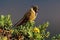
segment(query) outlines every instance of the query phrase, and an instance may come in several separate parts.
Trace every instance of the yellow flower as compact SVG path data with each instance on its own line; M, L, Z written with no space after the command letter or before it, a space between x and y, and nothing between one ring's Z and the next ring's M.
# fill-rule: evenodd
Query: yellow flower
M15 31L11 29L10 32L13 33Z
M7 40L7 36L6 36L1 39L3 40Z
M39 28L35 27L33 31L33 32L37 33L41 33L40 32Z

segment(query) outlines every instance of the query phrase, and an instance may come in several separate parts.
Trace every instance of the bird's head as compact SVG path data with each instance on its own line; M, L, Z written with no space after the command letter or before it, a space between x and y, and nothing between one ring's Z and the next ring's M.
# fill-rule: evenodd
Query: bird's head
M32 5L33 10L37 13L39 9L37 5L33 6Z

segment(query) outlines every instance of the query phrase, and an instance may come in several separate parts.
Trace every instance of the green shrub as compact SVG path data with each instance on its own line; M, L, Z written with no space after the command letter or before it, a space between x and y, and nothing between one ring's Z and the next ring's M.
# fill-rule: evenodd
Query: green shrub
M0 18L0 28L8 29L8 28L12 26L12 23L10 15L4 16L5 15L1 15Z
M35 22L33 22L31 23L31 22L28 22L25 25L21 25L17 27L14 27L12 26L13 24L12 23L10 15L7 15L7 16L2 15L0 16L0 34L1 36L0 36L0 40L4 39L3 40L6 39L6 40L9 40L10 39L10 40L20 40L23 39L23 40L45 40L45 39L50 38L49 36L50 36L50 32L45 30L47 30L47 28L49 26L49 22L48 21L43 24L39 25L39 26L35 26ZM60 34L52 37L50 40L60 40ZM9 38L9 36L8 35L11 35L11 38ZM3 32L1 32L1 28ZM7 33L7 36L6 33ZM49 39L48 40L49 40Z

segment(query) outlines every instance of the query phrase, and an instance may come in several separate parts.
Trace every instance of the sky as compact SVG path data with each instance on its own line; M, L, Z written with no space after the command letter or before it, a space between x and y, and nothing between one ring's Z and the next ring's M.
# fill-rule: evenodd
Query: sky
M6 15L10 14L12 19L13 24L14 24L23 17L24 14L29 10L32 5L38 5L39 6L39 10L38 15L36 19L36 24L39 25L37 24L42 24L47 21L49 21L50 24L48 28L47 28L49 32L50 30L51 35L58 34L60 33L60 0L0 0L0 15Z

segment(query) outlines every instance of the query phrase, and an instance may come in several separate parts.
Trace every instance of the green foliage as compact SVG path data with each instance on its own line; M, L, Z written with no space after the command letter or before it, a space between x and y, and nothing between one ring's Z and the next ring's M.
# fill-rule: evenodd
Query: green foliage
M4 16L5 15L1 15L0 18L0 28L2 28L6 29L12 26L12 23L10 15Z
M21 40L21 38L24 40L46 40L44 39L49 38L50 34L50 32L48 31L46 31L48 26L49 26L49 22L48 21L43 24L39 25L40 26L35 26L35 22L28 22L24 25L21 25L17 27L12 27L12 23L10 15L4 16L5 15L1 15L0 18L0 40L4 39L3 40L5 39L6 40L10 37L7 36L11 34L12 36L11 35L12 39L9 40L16 40L14 39L19 40ZM54 36L50 39L53 40L60 40L60 33L59 35ZM5 32L1 32L1 28L2 30ZM5 34L8 33L7 35ZM3 35L2 36L2 34L3 34ZM4 35L5 35L5 36L4 37ZM20 37L20 38L19 39L19 37Z
M51 38L53 40L60 40L60 34L58 35L56 35Z
M30 40L32 38L36 40L44 40L44 39L49 37L50 33L48 32L46 32L46 28L48 27L49 23L47 22L41 25L36 27L36 25L34 28L34 24L36 23L32 22L34 23L27 22L26 25L22 25L18 27L15 28L18 32L15 31L15 33L20 34L18 33L22 33L24 35L25 39L27 39L26 36L30 39L27 40Z
M39 26L41 37L41 39L45 40L44 39L49 37L50 33L45 31L47 30L47 28L49 24L49 22L47 22Z

